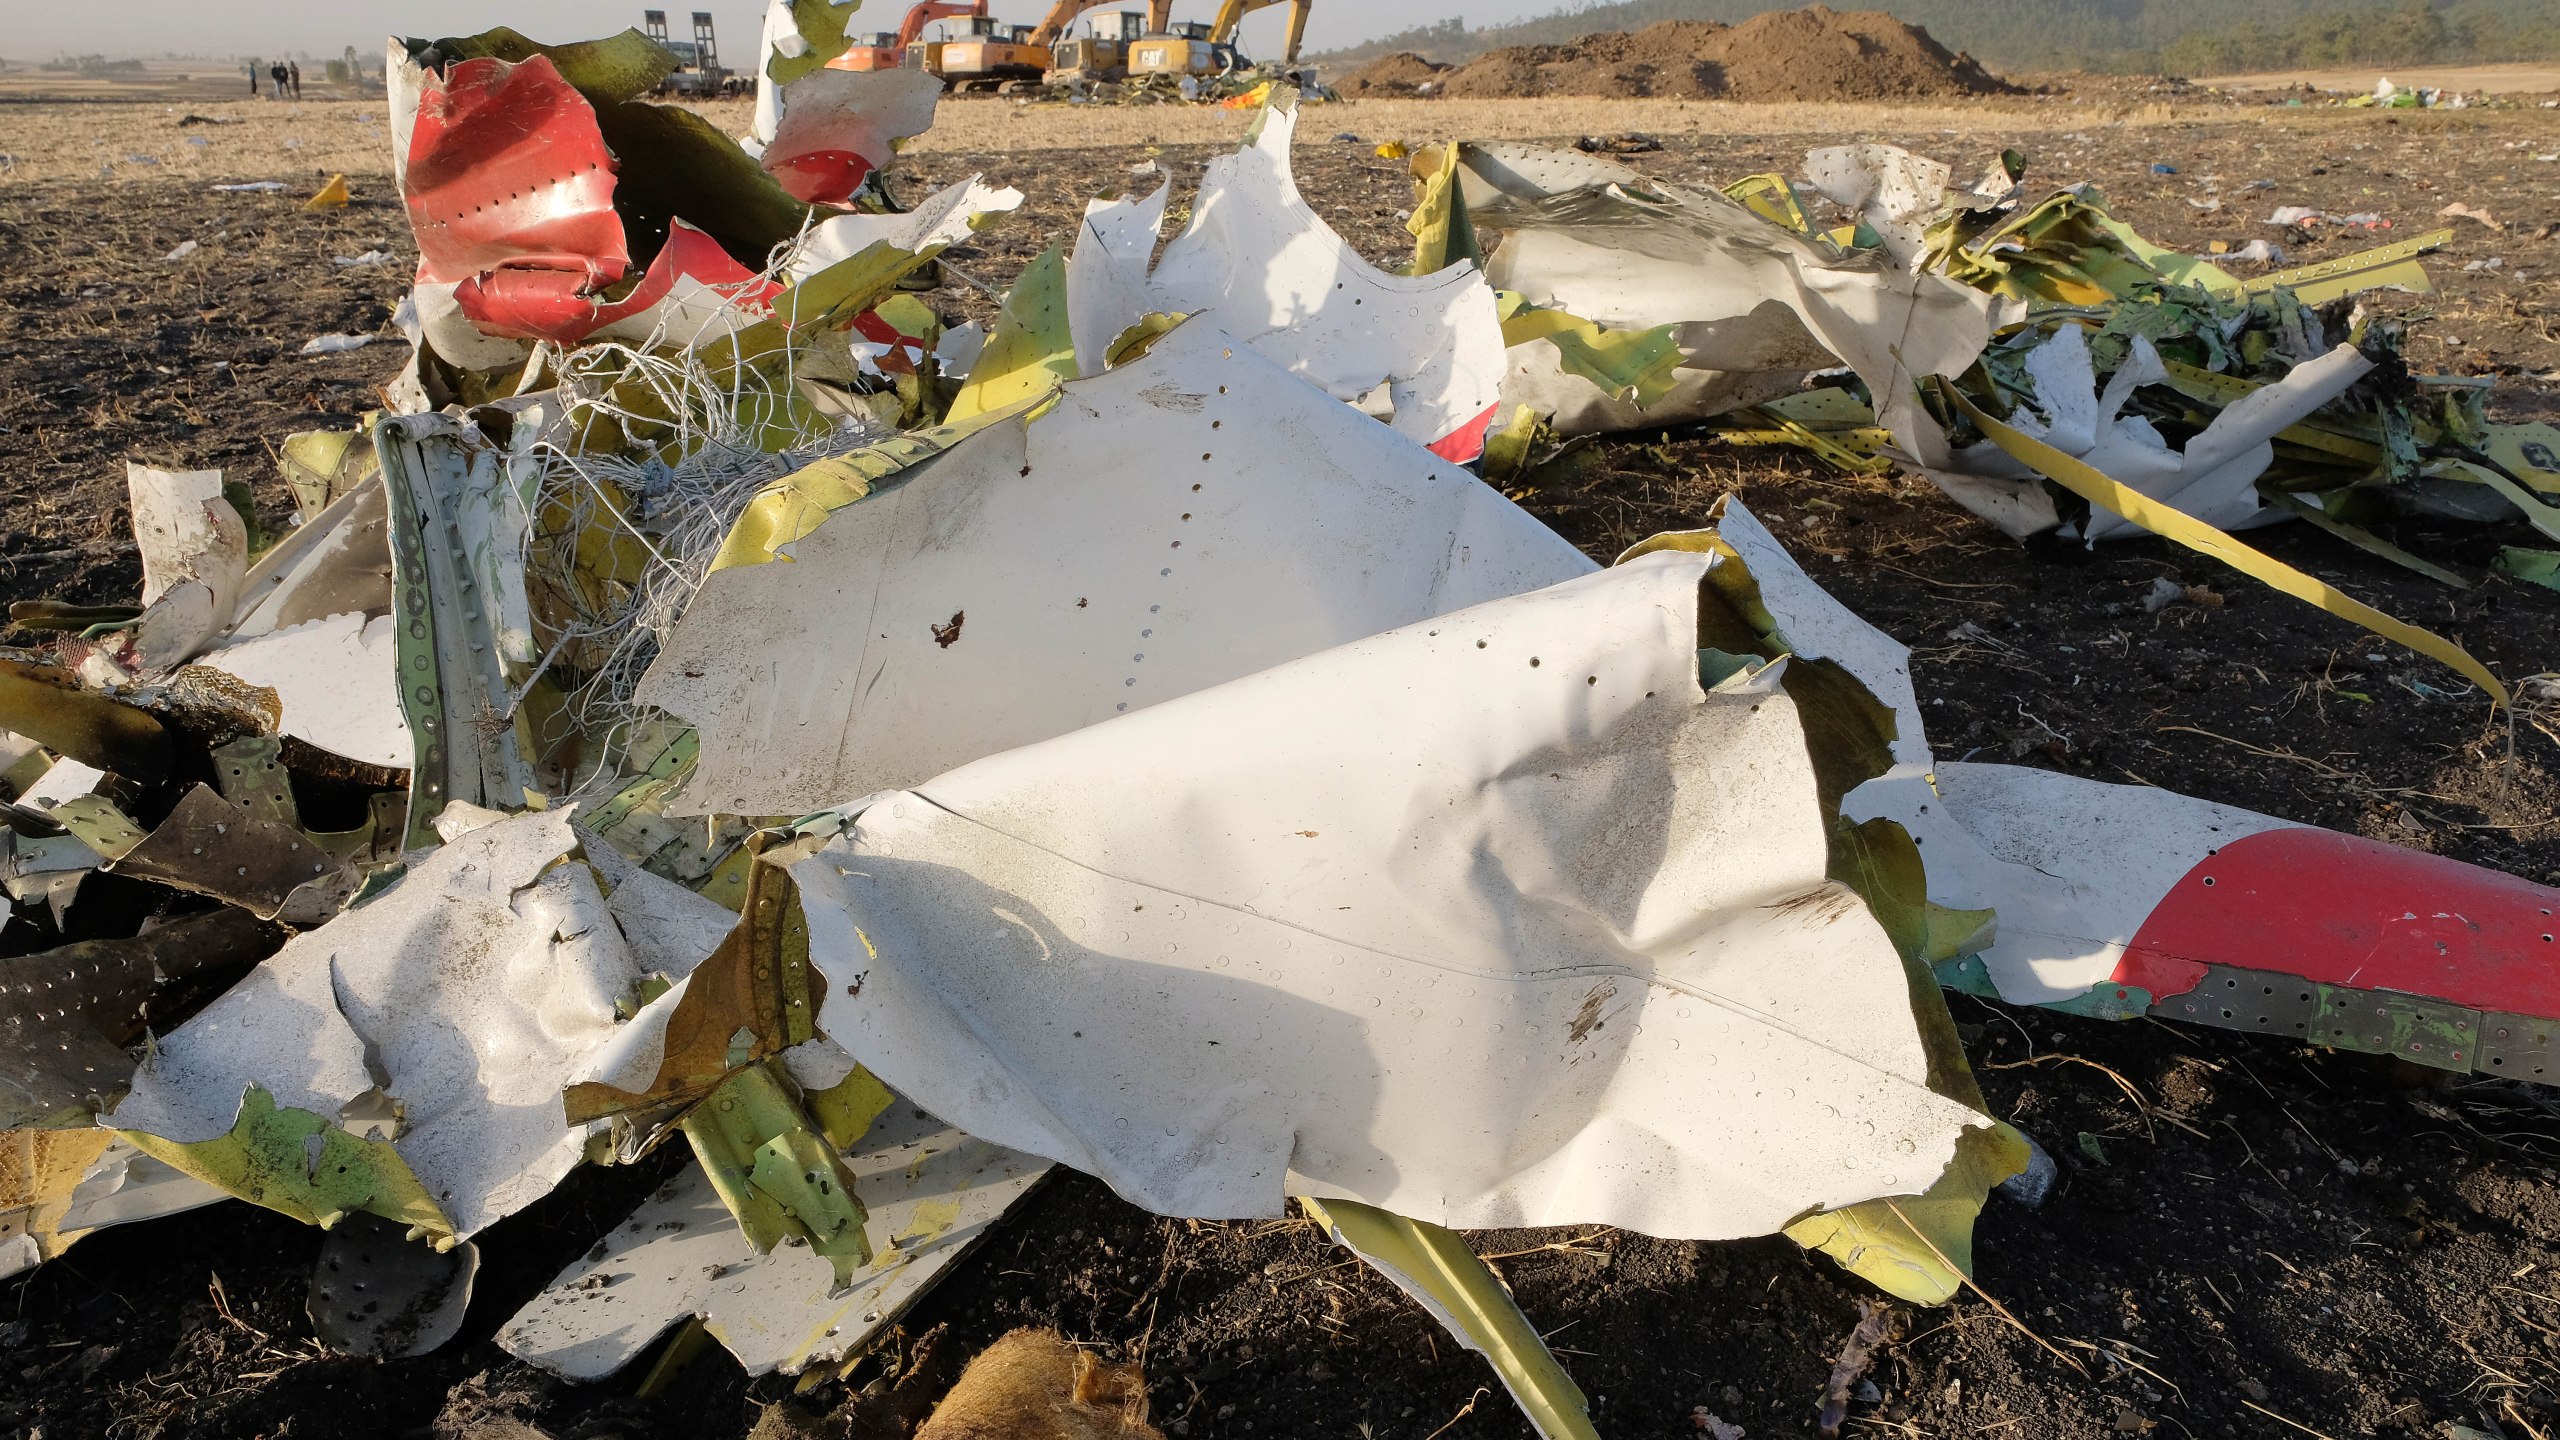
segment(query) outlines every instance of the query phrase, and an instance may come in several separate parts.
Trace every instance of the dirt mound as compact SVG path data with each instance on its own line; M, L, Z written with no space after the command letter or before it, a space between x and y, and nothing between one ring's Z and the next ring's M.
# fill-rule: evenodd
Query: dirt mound
M1442 77L1455 67L1437 63L1412 52L1400 52L1370 63L1336 83L1333 88L1342 95L1357 97L1411 97L1418 94L1435 93Z
M1698 21L1664 21L1636 33L1600 32L1566 45L1523 46L1490 52L1438 79L1440 94L1480 98L1551 96L1847 102L1938 98L2016 92L1967 55L1951 53L1922 30L1877 11L1839 12L1817 5L1794 11L1765 12L1737 26ZM1410 58L1399 56L1370 67L1370 71Z

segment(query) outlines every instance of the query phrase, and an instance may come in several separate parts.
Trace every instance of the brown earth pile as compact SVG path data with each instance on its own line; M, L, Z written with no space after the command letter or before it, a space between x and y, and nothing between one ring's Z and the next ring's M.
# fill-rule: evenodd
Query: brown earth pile
M1454 67L1437 63L1412 52L1400 52L1372 62L1336 83L1333 88L1342 95L1353 97L1408 97L1436 93L1436 87ZM1427 92L1423 86L1435 86Z
M1603 32L1563 45L1521 46L1490 52L1460 67L1444 70L1417 56L1392 56L1357 73L1341 87L1345 94L1413 94L1422 81L1436 81L1439 95L1480 98L1573 97L1723 99L1751 102L1849 102L1943 98L2016 92L1969 56L1948 51L1921 29L1876 11L1838 12L1816 4L1799 10L1766 12L1734 27L1705 21L1665 21L1635 33Z

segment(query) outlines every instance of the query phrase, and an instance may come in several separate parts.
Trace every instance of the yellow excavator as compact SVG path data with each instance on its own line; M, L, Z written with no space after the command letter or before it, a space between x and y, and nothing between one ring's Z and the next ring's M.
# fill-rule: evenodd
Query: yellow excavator
M1148 34L1147 16L1135 10L1123 10L1093 19L1090 34L1062 39L1054 47L1051 71L1047 78L1051 84L1118 81L1127 78L1130 48Z
M1299 57L1311 0L1223 0L1215 22L1169 24L1172 0L1150 0L1149 34L1129 47L1128 71L1133 79L1152 75L1201 77L1224 72L1240 62L1233 40L1246 15L1284 3L1291 9L1283 64L1295 65Z

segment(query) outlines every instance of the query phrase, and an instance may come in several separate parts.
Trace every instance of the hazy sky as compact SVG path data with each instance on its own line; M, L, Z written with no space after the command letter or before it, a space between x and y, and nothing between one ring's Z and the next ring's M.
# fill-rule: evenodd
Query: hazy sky
M37 62L61 53L239 55L298 52L327 57L349 45L376 54L386 34L435 35L471 33L503 22L540 40L566 40L604 34L637 24L644 4L607 0L127 0L115 5L11 2L0 35L0 57ZM1311 50L1346 45L1456 14L1480 25L1559 9L1562 0L1314 0L1306 41ZM658 0L681 31L688 12L701 7L715 15L725 59L734 65L753 48L764 7L754 0ZM1244 23L1245 50L1251 55L1277 54L1287 7L1275 6ZM908 7L893 0L865 0L854 29L894 29ZM1009 21L1031 23L1045 13L1047 0L994 0L992 12ZM1215 0L1177 0L1176 18L1207 20L1215 15ZM1144 9L1143 0L1126 0L1125 8Z

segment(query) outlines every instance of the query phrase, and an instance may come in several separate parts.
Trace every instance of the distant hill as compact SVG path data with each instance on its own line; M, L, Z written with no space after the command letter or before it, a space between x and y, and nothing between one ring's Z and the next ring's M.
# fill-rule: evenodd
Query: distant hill
M2327 66L2518 61L2560 58L2560 0L2251 0L2243 6L2228 0L1906 0L1861 4L1847 0L1833 8L1878 8L1926 29L1940 42L2006 71L2081 69L2195 75ZM1361 46L1312 57L1331 74L1339 74L1388 54L1410 50L1446 64L1509 46L1560 43L1598 31L1632 31L1666 19L1738 22L1761 12L1799 7L1767 0L1617 0L1571 7L1549 16L1477 29L1455 19L1421 25Z

